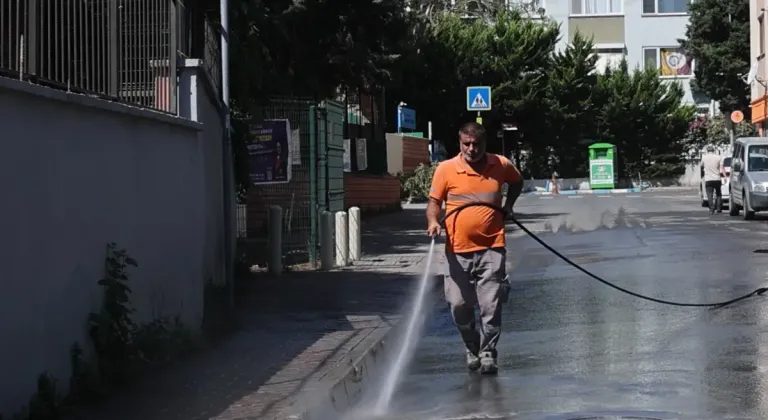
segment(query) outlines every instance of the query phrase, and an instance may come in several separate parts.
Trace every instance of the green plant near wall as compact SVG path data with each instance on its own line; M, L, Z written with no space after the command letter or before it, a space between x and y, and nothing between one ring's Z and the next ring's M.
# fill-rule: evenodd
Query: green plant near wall
M104 292L100 312L90 314L88 318L90 339L95 357L92 362L85 361L83 349L77 342L70 347L70 359L72 372L67 395L62 395L57 388L57 379L45 371L38 377L36 393L30 398L29 404L13 416L11 420L60 420L80 405L101 400L109 395L111 390L128 382L150 369L177 359L196 349L199 343L199 337L184 326L178 318L158 318L147 324L137 324L132 319L131 290L128 284L128 268L138 266L136 261L114 243L108 243L106 249L104 275L98 282Z
M725 120L729 116L722 115L718 115L708 119L706 129L707 143L717 146L725 145L730 143L729 125L732 125L735 140L741 137L748 137L757 136L758 134L756 126L746 121L737 124L730 124Z
M403 197L410 202L426 202L429 196L429 191L431 186L432 180L437 164L431 164L427 165L422 163L418 166L410 176L406 177L401 177Z
M135 260L127 255L125 249L118 249L115 243L108 243L107 248L107 254L105 262L105 276L97 282L103 288L104 294L101 309L98 313L93 313L89 315L90 337L94 347L99 372L104 382L109 383L121 383L130 376L138 357L133 340L138 327L131 318L133 310L130 306L130 298L131 290L127 283L127 267L138 267Z

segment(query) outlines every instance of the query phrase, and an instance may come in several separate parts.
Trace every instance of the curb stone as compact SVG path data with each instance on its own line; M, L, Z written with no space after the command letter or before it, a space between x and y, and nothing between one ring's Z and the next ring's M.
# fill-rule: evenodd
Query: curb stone
M570 190L560 191L558 195L590 195L613 194L620 194L635 193L639 193L647 191L639 188L626 188L628 189L595 190ZM523 195L553 195L552 192L548 191L539 192L538 190L533 192L526 193Z
M307 384L305 388L314 390L310 395L299 397L278 413L274 420L337 420L343 417L346 412L360 402L366 390L377 384L381 374L387 366L388 356L392 349L392 339L399 330L400 317L393 316L382 319L379 325L372 329L356 348L352 351L347 364L341 364L334 367L316 382Z
M648 191L682 191L697 190L698 188L694 186L678 186L674 187L652 187L648 188Z

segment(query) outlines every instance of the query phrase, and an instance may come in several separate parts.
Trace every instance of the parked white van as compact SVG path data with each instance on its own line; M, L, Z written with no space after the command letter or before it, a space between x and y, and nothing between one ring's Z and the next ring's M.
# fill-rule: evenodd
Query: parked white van
M753 219L756 212L768 210L768 138L764 137L748 137L735 140L731 165L729 214L737 217L742 209L744 221Z

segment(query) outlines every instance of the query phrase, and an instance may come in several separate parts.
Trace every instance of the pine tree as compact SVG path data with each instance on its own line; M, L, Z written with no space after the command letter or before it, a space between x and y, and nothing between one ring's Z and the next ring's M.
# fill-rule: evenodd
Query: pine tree
M694 86L704 92L711 98L720 102L720 108L726 113L736 110L741 110L748 120L750 115L750 89L742 78L750 69L749 8L749 0L697 0L690 3L690 19L686 32L686 39L679 40L681 45L694 59L695 71Z

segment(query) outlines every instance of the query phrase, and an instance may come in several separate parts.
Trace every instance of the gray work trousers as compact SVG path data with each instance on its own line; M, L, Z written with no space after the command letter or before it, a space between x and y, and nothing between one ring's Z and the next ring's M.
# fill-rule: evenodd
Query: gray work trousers
M466 253L452 253L446 249L446 270L444 284L445 297L449 305L453 319L468 350L477 355L481 352L491 352L496 358L496 346L500 337L502 308L508 297L509 287L506 278L506 249L501 247ZM475 305L479 306L481 325L480 331L476 330Z

